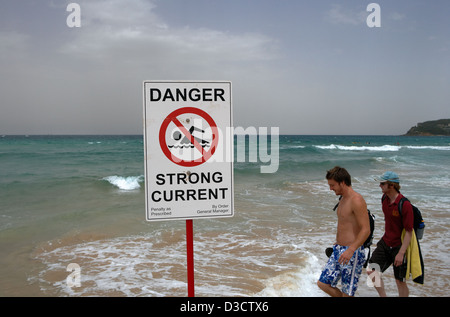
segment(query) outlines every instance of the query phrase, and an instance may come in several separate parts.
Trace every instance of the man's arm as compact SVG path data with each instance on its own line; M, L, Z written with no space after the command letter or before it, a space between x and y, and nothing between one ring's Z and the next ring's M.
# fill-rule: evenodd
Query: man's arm
M403 239L402 245L397 255L394 260L394 266L398 266L402 265L405 253L409 245L412 238L413 223L414 221L413 211L411 203L409 201L405 201L403 205L402 212L402 222L405 229L405 235Z
M406 231L405 234L401 247L395 258L394 262L394 266L399 266L403 264L403 261L405 253L410 243L412 236L412 230L410 231Z

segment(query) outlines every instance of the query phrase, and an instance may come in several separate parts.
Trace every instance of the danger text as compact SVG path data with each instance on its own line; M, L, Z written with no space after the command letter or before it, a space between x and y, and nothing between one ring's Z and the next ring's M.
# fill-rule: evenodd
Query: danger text
M185 89L172 89L168 88L163 90L156 88L150 88L150 93L149 97L151 102L161 101L163 102L168 101L172 102L187 101L221 101L225 102L225 90L220 88L206 88L198 89L200 88Z

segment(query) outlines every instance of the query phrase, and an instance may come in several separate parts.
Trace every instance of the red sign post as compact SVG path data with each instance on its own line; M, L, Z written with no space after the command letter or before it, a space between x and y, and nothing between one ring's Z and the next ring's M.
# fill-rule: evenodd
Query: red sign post
M193 220L186 220L186 233L187 255L187 275L188 293L188 297L195 297L194 270L194 255L193 232Z

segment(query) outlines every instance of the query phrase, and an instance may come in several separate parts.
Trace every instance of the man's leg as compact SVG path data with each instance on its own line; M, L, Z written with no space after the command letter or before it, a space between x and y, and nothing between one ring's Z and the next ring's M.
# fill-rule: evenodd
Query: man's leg
M367 269L367 273L372 280L374 286L380 297L387 297L385 290L384 283L382 278L382 274L393 262L392 258L389 253L390 249L386 245L382 239L377 243L377 246L371 257L369 261L369 265Z
M338 258L339 258L339 253L336 248L338 247L333 245L333 251L326 264L321 274L317 283L318 287L323 291L329 295L335 297L342 297L342 292L336 288L337 283L340 278Z
M355 296L358 286L359 281L363 268L365 261L366 261L364 249L360 246L354 253L347 265L342 266L341 276L342 288L342 292L347 296L351 297Z
M387 296L385 291L384 284L384 283L381 276L382 275L380 271L374 270L367 270L368 278L369 278L373 281L372 282L380 297L385 297Z
M406 278L407 263L405 259L402 265L398 266L394 266L394 275L398 291L399 297L407 297L409 296L409 292L408 285L407 287L405 276ZM393 255L393 257L395 257L399 251L400 247L399 247Z
M406 283L407 282L403 282L396 279L397 288L398 288L399 297L408 297L409 295L409 289Z
M342 292L337 288L336 287L332 287L330 284L326 284L322 282L318 281L317 284L320 289L329 295L333 297L339 297L348 296L348 295Z

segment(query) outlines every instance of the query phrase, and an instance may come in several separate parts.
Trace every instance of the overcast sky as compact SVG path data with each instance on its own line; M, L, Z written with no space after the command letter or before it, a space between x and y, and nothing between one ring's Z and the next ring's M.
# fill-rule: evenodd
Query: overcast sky
M418 122L450 117L450 0L405 0L373 1L381 6L381 27L369 28L366 22L368 1L360 0L93 0L66 1L53 0L0 0L0 134L141 134L143 129L142 81L147 80L230 80L233 86L234 126L279 127L281 134L402 134ZM65 22L70 13L65 10L70 2L77 2L81 9L81 27L69 27Z

